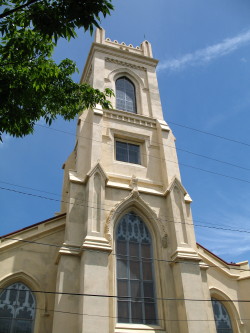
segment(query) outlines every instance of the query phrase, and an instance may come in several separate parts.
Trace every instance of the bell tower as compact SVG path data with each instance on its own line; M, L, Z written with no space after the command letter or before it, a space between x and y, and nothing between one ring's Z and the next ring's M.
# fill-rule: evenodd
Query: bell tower
M116 96L111 98L112 109L104 110L97 104L95 108L84 111L79 117L77 127L77 138L75 147L65 164L61 211L66 213L65 240L59 252L57 291L62 293L56 299L54 318L53 333L70 332L89 333L98 332L102 333L157 332L187 333L214 332L208 323L213 317L212 310L208 311L202 302L188 302L190 298L205 299L207 290L204 286L204 268L197 251L190 207L191 199L181 182L180 174L175 146L175 137L163 117L156 73L157 60L153 58L152 46L147 40L137 47L106 38L104 29L97 29L85 66L81 80L102 91L106 88L112 88ZM76 313L75 321L67 312ZM70 292L80 296L74 297L67 293ZM195 321L198 315L200 322Z

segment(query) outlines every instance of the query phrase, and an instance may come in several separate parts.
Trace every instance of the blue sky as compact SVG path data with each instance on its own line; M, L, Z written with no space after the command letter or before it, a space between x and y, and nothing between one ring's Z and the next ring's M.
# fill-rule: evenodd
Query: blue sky
M201 244L228 261L250 260L250 127L250 0L171 0L114 0L115 10L111 16L101 21L107 37L136 46L146 39L152 43L154 57L159 60L158 77L164 116L176 136L178 152L183 184L193 199L192 208L197 239ZM1 214L0 235L4 234L51 217L59 210L59 205L63 173L61 166L74 147L75 137L75 122L65 122L59 119L49 129L45 128L43 121L39 122L34 134L21 139L15 139L8 136L4 136L4 143L0 145L0 200ZM58 60L68 57L76 61L81 73L92 41L90 34L79 31L79 37L69 43L60 40L54 58ZM190 127L236 141L227 140L189 129L182 126ZM53 199L49 200L15 192L23 192ZM231 231L222 229L244 230L244 232ZM80 73L73 78L79 81ZM203 155L210 158L198 156Z

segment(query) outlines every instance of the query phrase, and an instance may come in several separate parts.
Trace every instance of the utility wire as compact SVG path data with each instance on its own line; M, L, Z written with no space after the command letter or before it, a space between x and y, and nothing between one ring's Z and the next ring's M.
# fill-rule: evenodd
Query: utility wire
M218 159L205 155L194 152L181 148L157 142L158 141L150 141L153 143L157 144L161 146L165 146L171 148L193 155L207 159L220 163L224 164L238 168L248 171L250 171L250 168L236 164ZM41 127L51 130L71 135L76 137L77 138L84 138L88 140L103 143L102 141L97 140L83 136L78 134L74 134L74 133L62 130L56 129L52 127L47 126L38 124L35 125ZM99 126L103 128L109 128L109 127L97 124L94 125ZM93 123L93 122L84 121L84 123L94 124ZM112 144L104 143L108 145L112 146ZM146 155L148 156L152 156L153 155ZM154 157L156 158L157 157L153 156Z
M59 313L76 315L92 317L107 318L114 319L118 319L121 317L108 315L93 314L76 312L59 310L43 308L34 307L33 309L43 311L46 313L50 312ZM167 321L168 322L213 322L219 321L217 322L221 321L216 319L215 318L211 319L170 319L166 318L164 319L158 318L154 319L154 318L150 320L155 320L161 322ZM250 319L243 319L234 318L234 320L239 321L249 321ZM132 317L129 319L133 320L133 319L137 320L142 318L136 317ZM223 330L223 327L222 329L219 330Z
M57 196L61 198L61 195L56 193L44 191L39 189L23 186L12 183L7 182L3 181L0 180L0 183L8 184L9 185L26 189L28 189L44 193L51 194ZM214 223L202 220L195 218L197 219L186 219L186 221L194 221L196 224L196 222L203 223L211 225L215 225L216 227L235 228L231 226L230 225ZM23 192L8 188L3 188L3 186L0 190L6 190L11 191L22 194L26 195L33 195L31 194L32 193L28 194L25 192ZM106 207L112 207L113 209L114 205L113 204L109 204L106 203L101 205L101 206ZM71 202L63 200L59 199L61 200L54 200L55 201L59 202L70 203ZM170 219L173 217L171 216L161 216L164 220L164 218ZM47 197L39 196L36 197L47 199ZM81 204L73 203L76 205L84 206L85 205ZM89 201L83 200L81 201L84 202L89 203ZM90 208L100 209L102 209L97 207L92 207ZM244 231L248 232L248 230L244 229L242 229L243 233ZM53 200L53 199L52 198L48 198L48 200ZM36 196L35 193L34 196Z
M133 300L135 301L140 299L141 300L145 300L152 301L152 303L156 303L151 299L155 300L168 301L181 301L200 302L211 302L211 299L205 299L200 298L198 299L190 298L186 298L164 297L141 297L135 296L137 297L128 296L108 295L102 294L82 293L64 292L54 291L36 290L26 289L33 293L40 293L58 295L80 296L90 297L111 298L126 300ZM216 299L217 301L226 303L230 303L234 302L239 303L250 303L250 299L242 300L244 299L236 299L232 300L224 299ZM10 290L19 291L19 289L17 288L10 288L6 287L8 288L0 288L0 290Z
M150 157L164 161L162 160L164 160L168 162L173 163L197 170L211 174L231 179L242 182L249 183L250 185L250 181L245 179L240 178L227 175L213 171L197 167L183 163L179 162L173 161L156 156L152 155L144 154L146 153L141 152L141 155L146 155L144 156ZM230 165L232 166L239 167L243 169L248 170L248 168L243 167L235 165L232 164L228 162L220 161L221 163L225 163ZM102 143L101 141L90 138L84 137L88 140L94 141L97 142ZM113 145L106 143L105 142L106 145L113 146ZM49 128L50 127L44 126L41 127ZM170 147L175 149L175 147L169 146ZM119 149L123 149L122 147ZM210 160L210 157L206 157L209 158ZM55 130L58 131L60 130Z
M34 188L20 185L13 183L8 182L1 180L0 179L0 183L13 186L25 189L27 189L43 193L50 194L55 196L59 196L60 198L60 194L58 194L51 192L46 191L39 189Z
M99 208L87 205L71 202L66 201L53 198L46 197L31 193L23 192L17 190L1 187L0 186L0 190L5 190L19 194L21 194L39 198L52 201L61 202L67 203L75 205L89 208L102 210L107 212L111 211L103 208ZM199 224L195 224L196 228L197 227L200 227L214 229L228 231L233 231L243 233L250 233L250 230L238 229L236 229L225 227L211 226ZM162 222L165 221L168 223L178 223L190 226L193 226L194 224L181 221L173 221L159 217ZM122 211L116 211L116 214L118 214Z
M155 261L156 262L173 264L177 264L181 263L183 264L199 266L199 262L195 262L180 260L177 261L164 259L151 258L134 256L124 255L118 254L114 252L110 252L109 255L110 255L124 259L125 258L129 258L135 260L141 259L146 261L149 262ZM67 245L67 244L60 245L48 243L34 241L15 238L7 236L1 236L0 240L3 239L17 241L23 243L40 245L58 248L67 248L68 250L72 249L72 247ZM231 263L226 263L226 261L224 266L216 265L206 264L207 267L212 268L219 268L224 269L229 268L225 266L230 266L232 265L231 269L236 271L245 272L250 272L250 269L244 268L239 267L239 264ZM104 252L99 250L85 249L79 248L79 250L83 252L87 250L91 252L98 253L102 253ZM75 246L74 249L75 251Z
M177 126L188 129L204 134L208 135L221 139L232 142L243 145L250 147L250 144L245 142L233 139L219 135L209 132L201 130L191 127L185 125L170 121L167 122Z

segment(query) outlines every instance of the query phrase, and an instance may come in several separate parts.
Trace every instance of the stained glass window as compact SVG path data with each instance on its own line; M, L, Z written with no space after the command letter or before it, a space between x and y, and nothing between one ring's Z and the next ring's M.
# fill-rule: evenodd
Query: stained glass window
M27 286L22 283L15 283L6 288L1 292L0 297L0 333L32 333L34 324L35 313L35 309L36 305L34 296Z
M217 333L233 333L233 331L230 318L228 313L224 305L219 301L213 298L212 299L212 303L214 315L216 326Z
M129 112L136 113L136 102L135 89L134 85L130 80L125 77L122 77L116 80L116 108L120 110L128 111Z
M152 240L148 229L139 216L132 212L123 216L117 227L116 234L117 273L118 316L118 322L123 323L153 324L157 324L157 316L155 292L153 265Z

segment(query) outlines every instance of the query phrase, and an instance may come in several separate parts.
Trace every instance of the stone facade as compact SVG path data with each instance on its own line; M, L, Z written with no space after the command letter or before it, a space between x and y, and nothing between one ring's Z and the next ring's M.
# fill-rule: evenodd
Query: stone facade
M211 298L219 300L226 310L231 320L231 327L222 332L231 333L250 332L249 303L237 300L250 300L250 278L248 262L228 264L196 243L190 205L192 201L181 181L175 146L175 137L163 117L156 74L157 61L153 57L151 45L146 41L136 47L105 38L105 30L97 30L95 40L90 50L81 80L101 90L112 88L115 92L117 79L125 77L134 85L136 100L136 113L116 109L116 97L111 100L114 109L104 110L99 106L83 112L79 117L77 128L77 140L74 150L65 163L61 210L58 216L2 238L0 245L0 286L2 290L16 282L24 283L36 297L36 312L33 331L37 333L123 333L154 333L217 333ZM154 274L154 299L157 309L156 324L150 324L141 322L123 322L118 319L117 294L117 283L116 234L117 226L122 217L132 212L142 220L151 236ZM116 159L117 141L138 147L140 156L140 163L129 163Z

